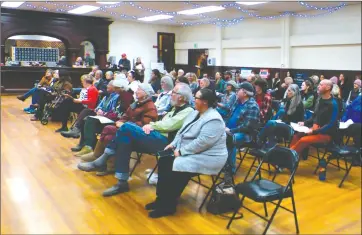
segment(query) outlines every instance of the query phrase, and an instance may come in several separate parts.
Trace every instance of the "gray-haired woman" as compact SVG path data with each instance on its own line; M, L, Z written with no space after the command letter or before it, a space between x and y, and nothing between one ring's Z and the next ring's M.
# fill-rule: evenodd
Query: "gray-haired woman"
M286 92L287 93L285 110L286 112L282 119L283 122L288 123L292 122L297 123L304 120L304 106L302 100L302 99L298 85L294 84L290 84Z
M155 100L155 105L157 109L158 115L162 115L169 107L171 99L171 92L174 86L173 79L169 76L165 76L161 78L161 87L163 91L163 92L160 93L156 101Z

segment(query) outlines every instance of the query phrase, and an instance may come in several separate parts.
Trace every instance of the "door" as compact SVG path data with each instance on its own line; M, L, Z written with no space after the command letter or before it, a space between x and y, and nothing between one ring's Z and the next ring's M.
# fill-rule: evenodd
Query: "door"
M175 34L173 33L164 33L158 32L158 41L157 39L158 45L158 62L160 62L164 63L164 66L168 73L169 72L175 67L175 51L174 47L175 41Z

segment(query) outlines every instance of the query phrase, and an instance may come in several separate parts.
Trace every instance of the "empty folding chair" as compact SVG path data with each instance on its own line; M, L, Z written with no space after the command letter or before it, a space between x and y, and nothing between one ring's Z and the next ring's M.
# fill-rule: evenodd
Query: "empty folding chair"
M279 208L284 209L294 215L296 229L296 233L299 233L298 221L294 197L292 180L298 167L299 159L297 152L285 147L276 146L268 152L266 156L259 165L251 181L238 184L235 189L237 194L242 196L239 207L234 212L227 226L228 230L240 208L244 208L250 212L268 222L263 234L266 234ZM288 169L291 172L286 184L280 184L275 182L277 174L276 172L271 180L260 178L261 168L263 163L266 163ZM243 204L245 198L248 198L258 203L264 203L265 217L259 214L245 206ZM293 210L289 209L281 205L282 201L287 198L291 198ZM276 206L269 220L268 217L268 213L266 203L270 203ZM259 175L258 179L255 178Z

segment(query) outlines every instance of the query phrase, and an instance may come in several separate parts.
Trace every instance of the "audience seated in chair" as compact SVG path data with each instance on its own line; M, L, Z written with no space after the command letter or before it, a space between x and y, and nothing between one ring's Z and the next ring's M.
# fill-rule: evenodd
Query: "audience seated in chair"
M70 137L75 138L79 138L79 136L82 136L80 143L84 143L84 137L83 133L86 120L88 116L95 116L93 115L101 116L105 116L109 113L115 111L119 97L120 89L123 89L125 85L128 89L127 81L118 80L116 81L110 81L107 86L107 96L105 96L94 110L88 108L82 110L78 116L77 120L76 120L73 128L69 131L61 131L61 135L68 138ZM94 119L97 123L100 121Z
M151 153L155 154L165 148L169 142L173 140L175 134L181 127L184 121L193 110L188 103L192 95L191 89L185 84L181 83L176 85L176 86L172 92L171 104L175 107L160 121L152 122L141 127L131 122L127 122L120 127L117 131L115 152L116 162L115 177L120 180L116 185L107 190L102 194L105 196L111 196L120 193L125 192L129 190L128 182L129 176L129 163L132 151L136 151L139 153ZM106 167L106 163L110 155L104 154L99 158L92 162L79 164L78 168L84 171L93 171L99 168L104 171Z
M217 110L223 118L226 118L228 116L232 106L233 106L236 101L236 93L235 93L238 86L235 81L229 81L227 84L226 88L226 92L221 97L221 102L217 103Z
M225 168L227 172L225 172L225 182L224 187L227 188L231 186L232 180L233 171L235 170L236 158L236 152L237 148L242 147L243 144L251 141L254 135L255 130L259 127L260 119L260 111L258 105L253 97L255 93L253 86L249 82L245 82L240 84L240 89L238 92L238 99L235 103L231 110L229 118L225 121L226 125L228 156L227 166Z
M321 143L326 144L330 142L336 133L338 126L338 112L339 108L336 100L331 94L331 92L333 85L331 81L324 79L318 86L318 91L320 96L317 100L314 112L312 117L304 122L299 122L299 125L310 127L309 132L305 134L306 133L299 133L295 134L290 145L292 150L293 149L300 154L301 154L303 150L312 144Z
M75 99L71 96L67 94L63 95L67 97L64 101L60 106L59 109L62 111L60 112L62 115L61 120L62 124L61 128L56 131L57 132L68 131L67 123L71 112L75 112L79 114L82 110L86 109L93 110L96 108L98 99L98 92L97 88L93 85L93 79L88 75L85 76L87 77L83 80L83 84L84 90L83 88L78 99Z
M149 213L149 217L156 218L173 214L176 212L177 202L188 182L192 177L198 174L214 175L218 174L224 165L227 159L225 126L221 116L215 109L217 100L216 93L208 89L203 89L196 93L196 110L187 117L183 125L172 142L164 150L172 150L173 155L159 158L158 179L156 193L156 200L146 206L146 210L153 210Z
M267 92L267 82L265 79L259 78L255 81L254 85L256 94L255 98L260 110L260 121L262 125L264 124L271 118L272 114L272 98L269 94L265 93Z
M163 76L161 80L161 87L163 91L159 94L156 101L155 100L155 104L159 116L164 114L170 104L172 90L174 86L174 84L172 78L169 76Z
M188 79L190 86L191 89L193 94L196 94L198 88L197 75L194 73L188 73L184 76Z

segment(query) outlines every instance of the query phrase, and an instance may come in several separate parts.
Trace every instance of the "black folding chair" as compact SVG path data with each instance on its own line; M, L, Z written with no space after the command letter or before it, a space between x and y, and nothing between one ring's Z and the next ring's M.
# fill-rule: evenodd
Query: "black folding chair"
M282 140L284 147L289 147L294 134L294 130L290 125L283 123L275 123L275 126L271 127L272 128L267 127L262 131L258 137L257 143L259 147L255 148L250 151L250 155L255 156L254 160L245 177L244 181L245 183L254 166L257 159L259 164L262 159L266 156L269 150L270 150L278 144L278 140ZM271 175L270 165L268 165L268 171ZM262 168L262 170L267 170Z
M343 183L349 174L350 171L353 166L353 161L358 159L361 163L361 124L359 123L357 124L353 124L349 126L345 132L345 137L347 140L347 142L339 144L335 143L326 148L326 153L324 156L328 155L327 160L327 166L328 164L339 167L338 169L346 171L338 187L342 187ZM341 167L339 163L340 159L344 160L345 167ZM353 138L354 145L349 145L348 143L349 138ZM338 165L331 163L332 160L337 160Z
M132 159L136 161L131 170L129 175L132 176L132 175L135 170L137 166L137 165L141 163L141 159L143 155L143 154L147 154L155 157L156 159L156 164L155 166L149 175L147 179L148 184L151 177L156 170L158 166L158 158L157 154L151 153L142 153L136 152L136 157L131 156L131 160Z
M236 193L242 195L239 207L234 212L232 217L227 225L227 229L229 229L231 224L240 208L244 208L250 212L268 222L263 234L266 234L279 208L281 208L293 214L295 219L296 233L299 234L299 229L295 204L292 181L299 164L299 158L297 152L285 147L276 146L268 152L265 158L263 158L256 171L251 181L238 184L235 189ZM272 180L262 178L256 179L258 174L260 178L261 168L263 163L267 163L275 166L279 166L290 170L291 173L285 186L275 182L277 172L274 173ZM257 213L242 204L245 198L248 198L258 203L263 203L264 205L265 217ZM286 198L291 198L292 201L293 211L281 205L282 201ZM270 203L276 205L271 217L268 220L268 213L266 203Z

